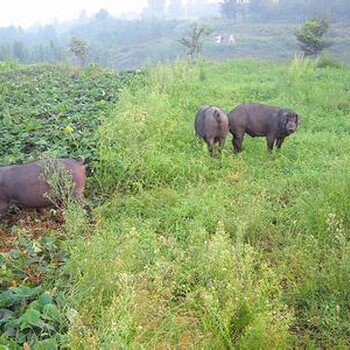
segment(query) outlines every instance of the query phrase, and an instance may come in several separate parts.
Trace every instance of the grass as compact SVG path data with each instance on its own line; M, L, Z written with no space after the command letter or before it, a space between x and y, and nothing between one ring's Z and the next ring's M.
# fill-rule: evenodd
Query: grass
M318 68L313 62L296 58L287 65L258 62L254 60L191 65L181 61L147 70L145 79L135 80L121 94L113 112L105 116L99 129L99 155L94 165L98 191L105 200L95 210L96 225L92 234L75 237L69 247L69 259L66 268L72 286L68 298L75 315L70 320L69 339L71 348L114 348L118 347L145 348L237 348L346 347L350 345L349 291L348 278L350 268L349 219L349 127L350 101L349 96L350 70L344 66ZM228 110L247 100L291 107L302 115L301 129L287 139L280 152L268 155L265 140L246 138L243 153L234 156L228 139L221 159L211 159L204 144L195 138L193 125L196 108L203 103L213 104Z
M179 45L178 40L183 37L188 37L191 31L190 26L194 19L186 21L175 21L157 22L152 25L140 21L112 24L112 22L102 27L98 24L88 23L82 26L73 28L73 35L84 38L91 44L94 55L100 64L122 70L134 69L143 66L146 61L155 62L173 60L183 54L183 48ZM259 57L259 59L288 62L298 48L295 32L303 23L286 22L260 23L253 20L246 22L227 20L220 18L208 18L200 21L212 29L213 33L206 38L203 47L205 56L211 60L229 60L241 58ZM329 48L330 54L338 60L349 62L349 44L348 25L339 23L332 23L329 35L334 44ZM217 44L214 39L216 35L226 35L234 34L236 45Z
M1 224L0 315L0 346L16 349L27 343L34 347L66 347L84 349L127 347L132 348L345 348L350 345L349 290L350 254L349 233L350 129L349 68L326 58L314 62L296 57L288 64L271 63L252 60L190 64L182 61L150 68L139 74L124 77L96 67L78 69L48 66L23 67L13 63L0 64L0 85L5 97L0 103L4 131L2 161L22 161L39 157L42 153L60 156L78 152L91 158L87 195L93 206L93 224L89 223L83 208L70 203L59 216L55 209L41 215L23 211L9 215L7 222ZM206 146L194 136L194 116L200 104L214 104L227 111L247 100L292 108L301 115L301 129L286 139L281 150L268 155L264 138L245 138L243 152L233 156L230 135L221 158L210 158ZM24 147L29 136L34 142L30 148ZM41 88L34 92L38 76ZM54 136L55 129L61 131L60 138Z

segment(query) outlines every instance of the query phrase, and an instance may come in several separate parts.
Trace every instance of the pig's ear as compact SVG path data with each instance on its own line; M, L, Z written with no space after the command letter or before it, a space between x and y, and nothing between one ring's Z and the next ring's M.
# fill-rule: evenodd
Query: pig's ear
M286 125L288 121L288 117L289 113L288 111L282 111L281 115L280 116L281 120L281 124L284 126Z
M300 118L298 113L295 113L296 119L296 124L298 128L300 122Z

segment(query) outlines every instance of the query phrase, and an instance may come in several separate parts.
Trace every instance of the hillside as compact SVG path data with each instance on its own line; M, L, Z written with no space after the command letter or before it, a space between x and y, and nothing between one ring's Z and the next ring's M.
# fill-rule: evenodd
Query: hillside
M39 27L25 32L16 28L0 29L0 60L7 60L14 59L24 63L49 62L53 63L72 60L72 56L69 51L69 44L72 37L85 39L89 49L88 63L94 62L106 67L122 70L131 70L160 62L171 61L184 55L182 46L178 43L178 39L190 36L192 20L146 21L125 21L118 19L108 18L102 21L96 19L81 23L76 21L68 25ZM211 28L212 32L206 39L203 46L205 58L213 60L227 60L237 58L269 59L287 62L294 57L298 49L294 33L303 23L293 21L255 22L257 21L241 22L212 18L199 21L200 24L204 24ZM329 55L340 61L350 62L350 53L349 24L332 22L328 36L334 43L329 50ZM218 35L231 35L235 37L235 44L217 43L214 38Z
M81 208L73 206L67 208L50 232L51 242L42 231L40 245L30 246L34 257L43 253L48 265L39 264L44 274L38 291L34 280L20 278L23 268L10 252L2 253L0 257L7 263L0 276L7 284L7 300L25 300L15 313L20 326L32 325L21 329L21 338L11 333L0 337L0 344L45 343L67 345L74 349L126 347L135 348L259 348L270 349L312 347L349 347L350 297L348 279L350 268L349 220L350 121L350 68L340 65L317 66L313 61L294 59L287 64L245 60L191 64L181 61L151 68L129 80L107 111L99 115L92 169L86 194L93 207L94 222L88 222ZM268 155L264 139L246 137L243 153L232 155L230 135L221 158L210 158L204 144L194 136L194 117L198 106L205 103L219 106L227 111L246 100L294 108L301 116L300 130L287 138L281 150ZM30 234L30 228L21 221L2 226L1 236L15 241ZM39 214L29 214L35 228L45 219ZM13 306L7 306L6 317L13 317ZM45 328L39 320L55 327L45 333ZM15 327L6 318L0 327ZM16 288L10 271L17 271ZM13 96L19 102L20 89ZM16 76L16 66L8 76Z

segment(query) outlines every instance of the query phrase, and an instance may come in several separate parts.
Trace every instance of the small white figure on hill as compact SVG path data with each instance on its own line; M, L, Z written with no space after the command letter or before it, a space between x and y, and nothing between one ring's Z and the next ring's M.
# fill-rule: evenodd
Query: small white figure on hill
M232 45L236 44L236 42L235 38L233 34L219 34L214 37L215 43L220 44Z
M233 34L230 34L227 42L228 45L235 44L236 44L236 41Z
M216 43L222 43L222 36L220 35L217 35L217 37L216 35L214 39Z

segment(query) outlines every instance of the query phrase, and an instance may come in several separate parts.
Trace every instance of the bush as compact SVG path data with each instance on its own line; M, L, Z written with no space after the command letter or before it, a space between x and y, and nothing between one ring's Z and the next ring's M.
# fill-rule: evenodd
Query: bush
M331 46L331 42L327 41L324 37L329 28L329 23L323 19L316 19L307 20L303 26L297 30L295 34L299 43L299 46L305 56L311 56L316 57L321 51L330 46Z
M344 64L335 60L330 54L321 53L316 59L315 63L316 67L321 68L332 67L336 68L340 68L344 67Z

